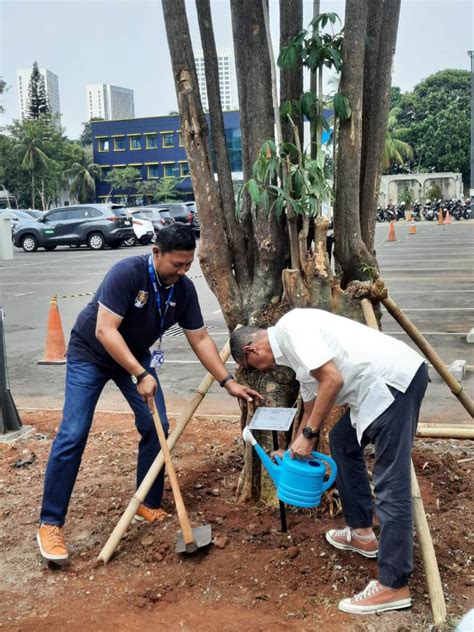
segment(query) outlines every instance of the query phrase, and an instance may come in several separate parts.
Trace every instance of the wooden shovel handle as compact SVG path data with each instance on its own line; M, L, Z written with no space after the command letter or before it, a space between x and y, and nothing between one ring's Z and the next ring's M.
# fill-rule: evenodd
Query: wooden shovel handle
M184 504L177 477L171 459L170 453L164 431L159 417L154 398L152 398L151 410L162 452L163 452L164 461L173 492L176 507L181 528L183 535L184 543L187 544L194 542L194 537Z

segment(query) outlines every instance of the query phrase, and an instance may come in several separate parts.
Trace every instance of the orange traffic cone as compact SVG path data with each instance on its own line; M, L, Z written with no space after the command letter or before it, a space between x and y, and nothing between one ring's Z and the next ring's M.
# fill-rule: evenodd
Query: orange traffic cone
M389 230L388 234L387 241L397 241L395 233L394 223L392 222L390 222Z
M408 234L415 234L417 233L416 226L414 221L412 221L409 228Z
M443 225L443 213L442 208L440 208L438 214L438 225Z
M446 213L446 218L445 218L443 223L446 225L447 224L451 224L451 220L450 216L449 211L448 209Z
M38 364L66 364L66 348L62 325L57 300L57 296L52 296L50 303L50 308L48 316L48 322L45 348L44 359L38 362Z
M406 213L406 221L410 222L411 220L412 222L412 213L409 209Z

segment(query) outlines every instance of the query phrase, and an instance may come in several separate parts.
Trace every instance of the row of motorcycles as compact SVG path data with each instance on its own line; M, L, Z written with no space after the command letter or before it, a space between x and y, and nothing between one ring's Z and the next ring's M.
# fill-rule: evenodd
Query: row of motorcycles
M440 210L442 211L443 219L446 218L448 210L451 217L458 221L462 219L469 219L471 211L471 202L469 198L467 201L453 199L447 200L433 200L427 199L422 206L420 200L416 200L411 209L407 209L405 202L401 202L397 204L389 203L387 207L379 206L377 210L377 221L382 222L386 222L398 221L406 218L407 211L411 211L411 218L415 221L419 221L423 218L428 221L438 220Z

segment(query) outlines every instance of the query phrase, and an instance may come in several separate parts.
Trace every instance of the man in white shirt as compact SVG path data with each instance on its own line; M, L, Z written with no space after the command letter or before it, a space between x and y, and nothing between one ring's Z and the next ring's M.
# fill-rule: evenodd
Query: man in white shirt
M345 612L365 614L408 607L412 604L407 583L413 568L413 528L411 486L411 450L416 430L422 400L429 380L427 367L422 357L405 344L378 331L346 318L316 309L294 309L281 318L273 328L242 327L231 335L231 351L236 362L248 370L269 370L280 364L292 368L299 382L304 410L298 433L290 448L293 458L308 458L314 449L318 431L335 405L347 405L346 410L330 433L331 453L338 466L337 484L347 525L344 529L327 531L326 540L337 549L353 551L370 558L378 557L379 579L370 582L363 591L339 602L339 608ZM375 484L375 510L380 524L380 545L372 529L373 507L363 448L370 443L375 446L374 480Z

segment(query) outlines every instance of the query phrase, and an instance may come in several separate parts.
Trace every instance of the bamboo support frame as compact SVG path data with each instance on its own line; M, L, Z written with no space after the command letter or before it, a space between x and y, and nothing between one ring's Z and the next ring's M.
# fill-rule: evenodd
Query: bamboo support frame
M464 439L474 439L474 428L465 427L465 428L456 427L452 428L444 427L439 428L431 427L422 427L418 426L416 435L419 437L434 438Z
M452 392L458 399L471 416L474 417L474 402L461 385L448 370L440 357L424 337L403 312L389 295L380 297L383 304L389 312L415 343L427 358L446 383ZM371 304L366 298L361 300L366 302Z
M164 458L161 450L140 485L133 496L121 517L98 556L97 561L102 561L107 564L134 517L138 508L156 479L164 464ZM171 452L195 412L201 403L208 391L214 381L214 377L208 372L197 389L195 394L184 412L182 417L168 437L167 441L168 449ZM228 341L220 353L221 360L225 363L230 354L230 346Z
M447 612L441 580L435 552L424 508L413 462L411 460L411 487L413 502L414 523L418 534L431 605L435 627L441 626L446 619ZM362 299L361 304L363 312L367 325L373 328L379 329L378 323L371 302L367 299Z

